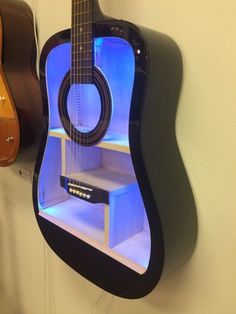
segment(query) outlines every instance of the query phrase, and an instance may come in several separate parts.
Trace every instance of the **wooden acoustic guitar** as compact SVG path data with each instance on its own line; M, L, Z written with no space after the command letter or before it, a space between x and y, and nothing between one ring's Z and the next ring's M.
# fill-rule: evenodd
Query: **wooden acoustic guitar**
M30 7L24 2L19 0L0 0L0 166L9 166L14 162L21 151L22 157L33 152L28 148L33 145L40 134L42 125L41 112L41 96L39 84L36 73L36 49L34 32L33 17Z
M103 15L96 0L72 0L72 28L56 34L46 42L41 55L40 68L45 127L35 169L33 184L33 198L36 217L42 233L48 243L58 256L76 271L100 287L116 295L127 298L137 298L142 297L154 289L160 279L178 267L190 257L195 245L197 230L195 203L190 185L177 144L175 132L175 119L182 78L182 58L176 43L168 36L125 21L108 18Z

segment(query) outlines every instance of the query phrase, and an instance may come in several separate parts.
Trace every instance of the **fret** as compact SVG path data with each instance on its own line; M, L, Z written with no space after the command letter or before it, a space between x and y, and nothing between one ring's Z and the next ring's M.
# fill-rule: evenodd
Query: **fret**
M81 46L79 50L78 48L72 49L72 53L74 54L79 53L77 54L82 53L89 52L93 52L93 49L89 49L90 48L90 44L88 47L88 49L82 49L84 47Z
M93 73L92 71L88 71L90 72L85 72L77 74L78 73L71 73L71 79L82 79L91 78Z
M79 42L73 43L73 46L83 46L85 44L90 44L90 47L93 42L91 39L91 41Z
M72 25L75 27L80 27L84 25L89 25L90 24L91 26L91 22L89 21L87 22L79 23Z
M92 11L90 10L88 10L83 12L77 13L75 13L74 16L75 17L83 15L90 13L92 13Z
M79 13L75 14L74 12L73 17L73 22L75 26L78 24L80 25L81 23L86 21L90 21L91 24L92 15L92 11L87 11L87 13Z
M72 37L81 37L88 34L92 34L92 31L87 31L89 32L84 32L81 34L72 34Z
M87 62L92 61L94 60L91 58L84 58L86 57L77 59L73 58L72 63L77 63L78 61L78 63L82 61L89 61Z
M90 5L89 1L83 1L85 2L78 3L74 3L72 9L72 11L76 11L75 10L81 11L81 9L87 10L88 8L89 10Z
M77 11L75 12L83 11L81 10L85 11L89 10L91 8L91 4L90 1L92 0L86 0L88 1L84 1L79 3L73 3L72 10L72 12Z
M79 71L81 70L88 69L89 70L93 68L92 66L80 66ZM73 73L73 70L72 71ZM75 72L75 71L74 70L74 72Z
M91 48L91 44L87 44L85 45L81 45L77 46L73 45L72 48L72 53L74 54L78 54L79 58L81 55L81 54L86 53L90 53L92 56L93 48L92 46Z
M73 6L78 5L85 3L89 2L87 1L89 0L78 0L78 2L75 1L77 0L74 0L72 4Z
M72 46L72 52L75 53L91 52L93 51L93 47L92 42L88 42L90 43L73 43Z
M88 33L92 34L92 24L88 24L84 26L78 25L79 26L74 26L74 28L72 30L72 35L84 35Z
M72 37L72 39L73 41L76 37L83 38L88 41L89 40L93 41L92 40L92 29L89 29L89 31L83 32L76 32L75 30L71 33Z
M79 58L75 58L77 57L74 54L71 61L71 63L72 67L76 67L76 71L79 71L79 69L83 64L84 68L92 68L93 62L93 58L89 57L86 55L79 56ZM88 55L91 56L91 53Z
M94 51L90 49L91 50L85 50L77 52L76 50L76 52L72 52L73 56L74 55L82 53L86 53Z
M75 68L71 70L71 73L73 73L73 75L80 75L82 73L92 73L93 69L93 67L89 65L86 64L86 62L79 62L78 64L80 65L77 70L76 68L75 70ZM81 66L82 63L83 66Z

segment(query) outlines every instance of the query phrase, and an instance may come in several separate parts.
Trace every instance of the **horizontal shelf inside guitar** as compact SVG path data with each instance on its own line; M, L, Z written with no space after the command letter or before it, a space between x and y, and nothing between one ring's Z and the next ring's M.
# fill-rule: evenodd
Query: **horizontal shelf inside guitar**
M128 153L130 152L129 147L128 135L126 134L112 132L108 132L102 140L102 141L97 144L96 145L96 146L101 148L108 149L121 152ZM57 128L53 129L50 129L49 134L54 137L63 138L61 139L69 140L69 136L68 136L63 128Z
M40 212L40 216L41 216L61 227L68 232L89 243L94 244L98 242L103 244L104 240L104 212L102 208L91 204L81 200L76 200L71 198L64 201L49 207L45 209Z

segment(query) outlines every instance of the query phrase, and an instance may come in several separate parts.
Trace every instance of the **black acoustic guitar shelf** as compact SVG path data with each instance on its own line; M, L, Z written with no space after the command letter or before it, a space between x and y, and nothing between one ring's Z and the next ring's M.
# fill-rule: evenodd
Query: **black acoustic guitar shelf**
M35 214L42 233L48 243L58 256L76 271L103 289L121 297L130 298L139 298L145 296L155 288L160 279L180 266L192 255L196 241L197 231L196 209L192 191L177 144L175 130L176 111L182 82L182 61L181 54L175 42L166 35L123 21L105 18L99 9L97 1L73 1L73 15L81 11L83 4L93 9L93 18L90 24L89 16L83 16L89 28L84 28L74 17L71 34L69 29L59 33L50 38L43 49L40 62L41 84L44 103L44 116L45 126L34 174L33 191ZM94 73L100 73L104 81L100 85L93 84ZM85 46L80 47L79 40L90 29ZM91 134L101 125L98 136L86 138L85 133ZM90 47L86 60L83 50ZM97 91L100 87L107 90L103 93ZM68 80L68 73L72 73L71 80ZM101 124L100 119L108 119Z

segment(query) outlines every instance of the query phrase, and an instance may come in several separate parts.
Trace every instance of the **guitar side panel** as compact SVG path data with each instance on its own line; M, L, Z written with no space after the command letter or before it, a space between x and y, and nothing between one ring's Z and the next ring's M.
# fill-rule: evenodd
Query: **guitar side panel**
M150 64L146 95L140 120L140 148L143 159L144 166L151 186L154 200L159 213L163 232L165 252L165 261L164 265L163 276L167 275L175 270L187 260L190 258L195 247L197 236L197 223L196 208L192 190L180 153L176 137L176 117L182 82L183 67L181 54L178 47L174 41L166 35L143 28L141 30L149 48ZM152 222L152 216L149 221Z

